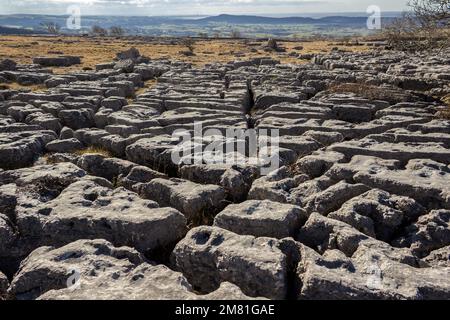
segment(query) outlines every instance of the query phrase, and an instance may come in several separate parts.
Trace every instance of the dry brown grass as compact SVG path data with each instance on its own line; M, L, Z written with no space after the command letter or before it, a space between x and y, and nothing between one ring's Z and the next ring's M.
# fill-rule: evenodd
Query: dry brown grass
M440 115L442 118L450 120L450 94L441 99L447 106L447 109L443 111L440 112Z
M157 84L157 80L149 80L145 82L144 81L144 86L141 88L137 89L135 93L136 95L136 96L141 94L144 93Z
M113 157L113 156L110 151L99 147L89 146L91 147L89 147L85 149L79 150L73 153L80 156L88 154L100 155L106 157L104 158L109 158Z
M260 47L266 42L253 40L217 39L197 39L193 47L196 56L188 57L180 53L186 48L176 40L172 45L155 40L151 41L125 38L121 39L109 38L32 36L0 36L0 59L11 58L20 63L31 63L33 58L37 56L53 56L48 52L58 52L68 55L76 55L84 57L82 65L63 68L53 68L55 73L64 73L81 70L83 68L94 68L96 64L110 62L115 58L116 53L130 47L136 47L144 55L153 59L162 58L189 62L200 66L214 62L224 63L235 60L270 56L284 63L300 64L305 62L295 57L291 57L287 54L293 51L306 54L330 52L333 47L350 51L364 51L370 48L363 46L335 46L331 41L298 42L280 41L279 44L287 49L286 54L264 52ZM303 50L299 51L292 49L300 45L304 46Z
M17 84L19 83L9 83L7 84L0 84L0 89L3 90L9 90L7 89L14 90L22 90L24 91L29 90L34 92L39 91L43 91L47 90L46 86L42 84L38 85L26 85L28 86Z

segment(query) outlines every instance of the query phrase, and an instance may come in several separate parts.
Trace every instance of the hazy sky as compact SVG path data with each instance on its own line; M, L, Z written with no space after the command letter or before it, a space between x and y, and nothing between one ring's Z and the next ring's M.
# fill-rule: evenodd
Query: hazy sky
M77 0L0 0L0 14L23 13L65 14L69 5L79 5L83 14L90 15L96 14L113 15L213 15L222 13L272 15L276 14L297 15L304 13L361 12L365 12L369 5L378 5L382 11L400 11L407 8L406 4L409 0Z

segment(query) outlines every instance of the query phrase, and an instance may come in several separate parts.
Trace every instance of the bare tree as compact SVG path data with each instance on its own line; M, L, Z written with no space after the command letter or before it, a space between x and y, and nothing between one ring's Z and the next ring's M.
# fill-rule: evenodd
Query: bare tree
M241 38L242 36L241 32L239 30L235 29L233 30L232 30L230 34L231 38Z
M410 51L423 50L447 47L450 45L450 0L411 0L408 5L412 8L411 12L404 13L402 17L397 19L390 25L386 27L385 34L390 47L401 50L406 50Z
M120 37L124 35L125 33L125 32L123 28L119 26L112 26L109 30L109 34L112 36Z
M93 25L91 28L91 34L95 36L106 36L108 34L107 30L97 25Z
M409 4L412 8L415 16L421 25L424 26L450 27L450 0L411 0Z
M396 19L387 26L384 31L386 37L388 42L388 46L398 50L407 51L424 50L426 46L425 42L420 40L422 38L423 40L423 35L421 35L420 29L416 19L415 19L408 13L403 13L401 17Z
M194 52L194 48L195 42L192 38L188 37L181 39L180 44L186 47L190 53L192 53Z
M51 34L55 34L55 35L60 33L61 27L61 26L54 22L42 22L40 25Z

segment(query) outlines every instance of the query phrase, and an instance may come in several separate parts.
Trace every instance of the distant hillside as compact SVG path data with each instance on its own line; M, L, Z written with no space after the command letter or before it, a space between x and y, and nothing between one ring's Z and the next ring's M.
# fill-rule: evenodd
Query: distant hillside
M367 16L329 16L316 18L308 17L267 17L251 15L232 15L224 14L216 16L196 18L192 17L173 17L119 16L82 16L82 30L67 30L66 25L67 16L57 15L40 15L16 14L14 15L0 15L0 25L24 29L32 29L36 31L23 30L22 34L34 33L42 30L41 24L47 22L58 23L62 28L62 33L73 34L86 33L94 24L108 29L113 26L119 26L125 29L128 34L160 36L194 36L200 33L212 34L219 33L226 36L232 29L237 28L244 34L248 36L262 37L270 35L283 37L295 34L306 35L325 35L346 36L367 34L371 32L367 27ZM393 15L383 19L383 23L387 23L393 19ZM17 34L17 29L12 31ZM4 33L9 33L8 29Z
M224 14L217 16L209 17L197 20L197 23L222 23L245 24L337 24L365 24L367 20L367 17L356 17L334 16L320 18L298 17L288 17L278 18L257 16L245 15L228 15Z
M241 24L345 24L349 25L356 24L365 24L367 20L366 16L355 17L339 16L331 16L319 18L301 17L285 17L279 18L249 15L233 15L224 14L220 15L197 19L170 17L156 17L134 16L83 16L82 21L87 27L96 24L106 27L114 25L120 25L134 27L139 26L165 24L201 24L218 23ZM38 27L41 22L52 21L64 26L67 18L66 16L44 15L24 15L0 15L0 25L4 25L26 27ZM384 19L393 19L391 17Z

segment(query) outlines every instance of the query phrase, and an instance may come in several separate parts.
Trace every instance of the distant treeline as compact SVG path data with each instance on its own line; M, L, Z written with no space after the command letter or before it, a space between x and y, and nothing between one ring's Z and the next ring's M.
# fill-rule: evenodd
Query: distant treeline
M0 26L0 34L3 35L29 35L38 33L42 34L46 34L46 32L41 30L39 30L39 32L36 30L32 30L21 28L15 28Z

